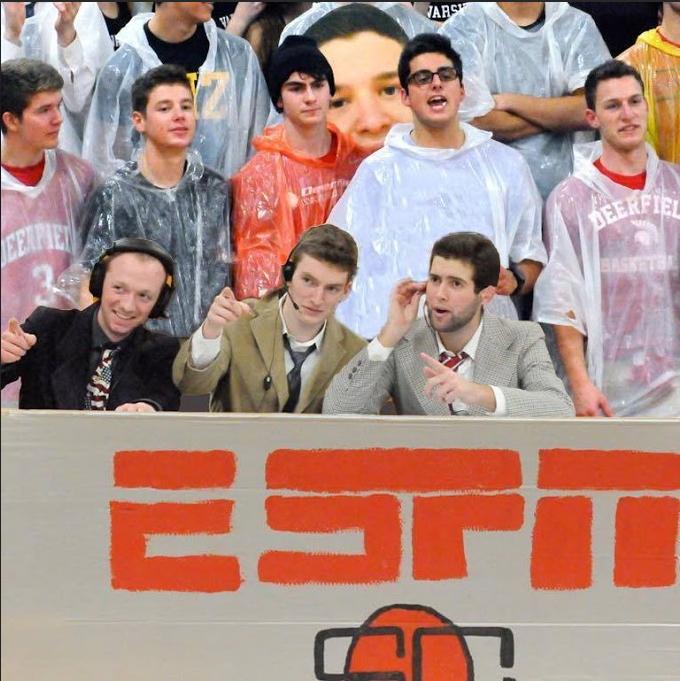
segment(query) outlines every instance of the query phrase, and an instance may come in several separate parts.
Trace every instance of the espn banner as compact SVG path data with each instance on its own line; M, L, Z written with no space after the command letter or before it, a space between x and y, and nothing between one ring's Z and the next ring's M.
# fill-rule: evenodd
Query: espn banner
M141 415L5 411L2 417L2 671L5 680L74 681L267 681L668 681L680 679L680 590L678 572L680 505L680 425L678 421L598 419L541 420L321 417L190 414Z

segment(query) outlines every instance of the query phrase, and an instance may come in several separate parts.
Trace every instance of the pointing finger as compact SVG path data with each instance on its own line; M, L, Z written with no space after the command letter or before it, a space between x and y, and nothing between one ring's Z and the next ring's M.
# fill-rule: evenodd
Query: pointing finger
M426 353L420 353L420 356L427 366L432 369L434 374L441 374L445 373L449 371L444 365L437 360L430 356Z

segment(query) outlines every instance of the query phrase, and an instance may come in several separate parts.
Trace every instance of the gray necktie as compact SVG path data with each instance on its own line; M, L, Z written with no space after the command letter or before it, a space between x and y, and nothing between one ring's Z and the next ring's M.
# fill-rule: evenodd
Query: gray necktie
M303 351L294 351L291 349L290 342L287 335L283 335L283 339L284 345L292 360L294 365L287 375L289 393L289 397L282 411L290 413L293 412L299 399L301 387L301 369L304 362L311 353L316 349L316 345L313 344Z

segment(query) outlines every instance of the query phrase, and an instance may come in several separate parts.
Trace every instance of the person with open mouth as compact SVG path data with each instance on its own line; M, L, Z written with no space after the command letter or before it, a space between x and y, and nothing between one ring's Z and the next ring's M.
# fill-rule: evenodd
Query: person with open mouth
M339 313L343 322L368 339L375 336L384 317L392 283L404 275L422 281L427 273L417 245L431 243L448 232L473 229L489 237L499 251L502 265L497 297L490 302L492 312L517 320L517 311L509 296L529 292L547 256L541 237L541 200L527 164L518 152L492 139L491 134L459 121L458 111L465 96L462 62L447 37L435 34L421 34L407 43L400 57L398 68L402 102L413 112L413 123L395 124L387 135L385 146L363 161L346 191L333 210L328 220L348 230L358 242L364 265L355 281L354 294Z

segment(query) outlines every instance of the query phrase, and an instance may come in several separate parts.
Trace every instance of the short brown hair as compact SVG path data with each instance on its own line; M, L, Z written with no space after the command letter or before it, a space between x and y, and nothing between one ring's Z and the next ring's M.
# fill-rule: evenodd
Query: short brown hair
M64 82L62 77L55 68L44 62L34 59L21 58L6 61L0 66L1 82L2 116L7 111L20 120L23 113L30 104L32 98L37 94L43 92L57 92L63 88ZM3 134L8 133L5 123L0 118L0 124Z
M334 266L343 271L347 272L350 281L354 278L358 270L358 247L353 237L347 232L331 224L324 224L311 228L303 234L298 243L289 256L287 262L296 267L303 255L308 255L316 259Z
M500 273L500 257L497 249L491 240L479 233L473 232L458 232L445 235L435 242L430 256L430 268L435 257L439 256L445 259L454 259L470 264L473 268L473 281L476 293L489 286L497 286Z
M146 72L135 80L132 86L131 95L132 107L133 111L141 113L145 115L151 92L157 87L164 85L183 85L192 93L191 85L186 71L184 67L173 64L163 64L163 65L153 68Z
M614 79L618 79L630 76L636 79L644 95L644 84L639 72L635 68L624 62L616 59L612 59L604 62L590 71L585 82L585 96L587 107L592 110L595 110L596 102L596 94L599 83L606 80Z

